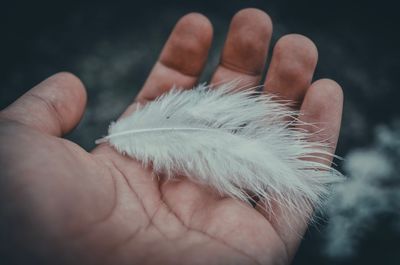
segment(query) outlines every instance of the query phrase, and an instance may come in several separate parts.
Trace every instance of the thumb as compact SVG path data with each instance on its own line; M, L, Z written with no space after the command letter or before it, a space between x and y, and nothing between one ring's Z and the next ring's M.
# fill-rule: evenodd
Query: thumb
M54 75L45 80L30 90L1 112L1 117L19 122L48 134L56 136L60 136L68 132L76 126L83 114L86 103L86 92L83 84L77 77L69 73L62 72Z

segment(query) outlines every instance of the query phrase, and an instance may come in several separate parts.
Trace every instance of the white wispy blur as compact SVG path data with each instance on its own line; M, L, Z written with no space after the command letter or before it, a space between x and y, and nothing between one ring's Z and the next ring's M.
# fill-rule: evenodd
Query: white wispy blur
M400 177L397 172L400 170L400 121L396 121L391 127L385 126L379 126L376 130L375 137L375 141L370 147L352 150L345 158L344 167L345 174L349 177L348 181L337 186L336 192L329 203L328 212L330 218L326 233L326 250L327 254L333 257L343 257L350 256L356 252L358 241L363 237L366 232L366 228L375 224L378 216L382 214L391 214L399 216L400 202Z

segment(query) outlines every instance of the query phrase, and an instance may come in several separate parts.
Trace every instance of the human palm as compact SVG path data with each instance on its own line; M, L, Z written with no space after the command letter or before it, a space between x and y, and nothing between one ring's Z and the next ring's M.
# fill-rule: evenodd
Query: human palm
M297 222L294 215L292 223L282 223L280 214L270 215L257 206L255 208L231 198L222 197L209 188L197 185L183 178L178 180L165 182L133 159L121 155L104 143L89 153L74 143L59 137L75 127L82 115L86 100L86 95L82 84L75 76L62 72L51 77L29 91L0 114L0 158L2 199L12 206L7 216L10 220L21 219L26 221L14 225L13 235L24 238L16 244L47 260L61 259L67 263L95 264L287 264L292 259L306 226ZM316 141L321 137L330 139L330 151L334 151L340 125L342 98L341 89L335 82L327 79L311 82L317 59L317 50L310 40L302 36L293 34L282 37L276 44L265 82L265 90L276 94L283 98L299 102L300 118L306 121L320 124L319 128L311 127L306 129L315 131ZM212 37L212 26L206 18L198 14L189 14L182 18L175 27L150 75L136 98L136 102L145 102L153 99L175 85L189 89L196 83L206 61ZM260 10L246 9L236 14L232 21L220 62L210 83L239 79L247 86L257 86L261 80L272 30L272 25L268 16ZM125 113L131 112L134 108L132 104Z

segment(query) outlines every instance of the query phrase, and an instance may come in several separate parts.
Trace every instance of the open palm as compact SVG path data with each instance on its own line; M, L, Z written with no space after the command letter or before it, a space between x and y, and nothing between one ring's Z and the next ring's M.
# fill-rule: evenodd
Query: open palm
M288 264L293 257L306 226L297 222L294 215L292 224L282 225L279 214L272 217L260 210L230 198L223 198L211 190L183 179L175 181L163 182L133 159L120 155L105 143L89 153L75 144L60 137L74 127L81 117L85 107L86 95L82 84L73 74L61 73L49 78L29 91L0 114L0 154L2 209L10 225L11 243L40 259L60 262L85 264ZM328 138L334 151L340 125L342 102L341 88L333 81L326 79L311 83L317 60L317 51L314 44L304 36L292 34L282 37L275 46L264 87L266 91L297 102L302 114L300 118L306 121L321 124L319 128L308 128L325 134L315 134L316 140L320 137ZM160 56L136 100L142 102L152 100L175 85L189 89L196 84L205 64L212 37L212 27L208 19L199 14L188 14L177 23ZM264 12L254 9L245 9L236 14L232 21L220 62L210 83L239 79L249 86L258 85L261 79L272 31L271 21Z

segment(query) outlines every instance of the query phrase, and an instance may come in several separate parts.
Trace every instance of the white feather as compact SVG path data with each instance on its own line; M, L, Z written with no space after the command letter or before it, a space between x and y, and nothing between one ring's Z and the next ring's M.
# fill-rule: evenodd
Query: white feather
M117 150L142 162L145 167L151 165L154 171L171 178L177 175L184 175L194 182L211 186L222 194L234 197L247 202L252 194L261 198L266 210L270 212L278 205L290 215L294 211L300 219L307 219L312 209L318 207L328 193L330 184L336 182L343 177L339 172L323 164L322 156L333 155L326 152L325 144L310 141L310 134L294 127L302 122L295 118L299 113L290 109L287 102L281 102L268 95L257 93L251 90L233 91L235 83L231 82L212 89L203 84L191 90L179 90L174 88L154 101L138 108L133 114L110 125L109 135L101 139L97 143L107 141Z

